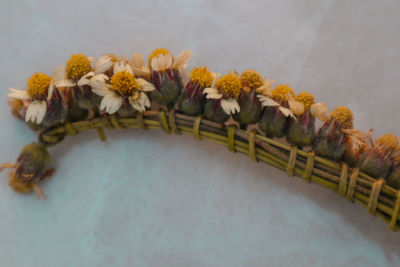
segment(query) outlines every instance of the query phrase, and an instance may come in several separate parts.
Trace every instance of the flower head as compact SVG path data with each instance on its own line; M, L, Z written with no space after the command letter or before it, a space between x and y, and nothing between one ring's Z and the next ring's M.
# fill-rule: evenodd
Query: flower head
M176 58L173 57L170 51L164 48L157 48L150 54L148 58L148 62L149 66L152 70L161 72L169 69L178 70L185 69L187 66L188 61L189 61L193 54L191 50L185 50L180 53ZM137 63L141 63L136 58L133 62ZM140 70L140 66L139 68L134 68Z
M300 92L299 94L294 97L294 100L299 102L303 104L305 109L308 110L314 102L314 97L311 93L305 92Z
M234 99L237 99L240 94L242 86L241 87L241 82L239 78L236 74L230 73L228 74L223 76L219 79L217 80L216 85L216 86L220 93L224 94Z
M383 135L376 140L376 144L384 147L391 150L395 150L398 148L399 142L399 138L396 136L392 134L387 134Z
M110 89L118 92L122 95L126 94L130 94L135 88L140 88L135 77L132 73L125 71L121 71L113 75L110 81L111 86Z
M193 82L195 82L201 86L205 88L211 86L214 79L214 77L207 67L197 67L199 68L194 68L191 73L190 80Z
M257 71L250 69L243 72L240 77L242 85L244 88L247 87L253 90L262 86L264 83L263 79L260 74Z
M286 101L288 101L290 96L294 97L294 90L287 84L283 84L276 87L275 88L272 92L272 96L275 100L283 102Z
M101 87L93 87L93 92L103 97L100 105L100 109L105 109L106 113L113 114L119 110L127 98L129 102L134 109L140 112L145 111L146 107L150 107L150 102L145 92L156 90L155 89L154 85L141 78L136 78L132 72L130 65L124 62L119 62L114 64L113 71L114 73L110 80L110 84L105 84Z
M353 127L353 114L351 110L344 106L340 106L331 112L330 117L341 123L342 123L343 128L349 129Z
M33 74L27 81L27 91L29 95L33 98L35 98L44 95L47 97L48 88L49 88L52 78L46 74L40 72Z
M66 70L65 68L67 78L74 81L78 81L83 76L89 72L91 71L91 61L85 55L81 54L75 54L70 57L66 64Z
M165 56L167 55L171 56L171 59L173 59L172 53L167 49L163 48L157 48L156 50L155 48L149 56L148 59L148 63L151 67L151 63L154 57L155 59L161 55Z

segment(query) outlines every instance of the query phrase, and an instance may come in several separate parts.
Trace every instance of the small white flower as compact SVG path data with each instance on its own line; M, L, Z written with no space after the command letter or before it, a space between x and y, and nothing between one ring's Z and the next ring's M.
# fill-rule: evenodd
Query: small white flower
M81 77L77 82L70 80L66 78L65 65L61 65L57 67L53 75L54 81L50 86L49 91L53 91L54 87L60 88L67 87L81 86L80 87L87 85L93 88L96 87L102 87L104 83L108 80L108 76L103 73L108 70L112 67L114 63L111 57L107 55L102 55L104 56L99 57L94 66L93 70ZM87 57L92 61L93 57ZM51 97L51 94L48 95Z
M108 114L112 114L118 111L123 104L124 98L117 92L110 89L110 84L104 84L100 87L92 87L92 91L97 94L103 97L100 105L100 109L105 110ZM136 88L128 98L129 102L133 108L139 112L145 111L146 107L150 107L150 101L147 96L144 92L147 92L155 90L154 85L141 78L136 78L136 81L140 88ZM128 64L123 62L119 62L114 64L114 75L119 72L125 71L133 75L131 66Z
M220 93L220 91L215 87L216 83L216 81L220 75L219 73L213 73L214 78L211 87L208 87L203 90L203 94L206 94L206 98L209 99L220 99L221 107L224 111L226 114L230 115L240 111L240 107L236 99L232 98L224 98L224 95Z
M192 50L183 50L174 61L171 54L161 54L156 57L152 58L151 63L151 68L155 71L163 71L170 68L180 70L187 68L188 61L189 61L193 54Z

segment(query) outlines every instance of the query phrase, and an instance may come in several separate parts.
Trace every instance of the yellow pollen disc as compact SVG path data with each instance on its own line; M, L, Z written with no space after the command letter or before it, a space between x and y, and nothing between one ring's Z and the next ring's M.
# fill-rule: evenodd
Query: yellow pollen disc
M299 102L303 103L306 110L309 109L312 104L314 104L314 97L311 93L305 92L300 92L294 99Z
M9 178L9 184L12 189L16 192L19 193L27 193L31 191L32 189L32 188L31 184L22 182L20 179L18 179L14 172L11 172Z
M383 145L390 149L395 149L398 147L399 143L399 138L396 136L392 134L386 134L380 137L376 140L376 143L380 145Z
M294 90L287 84L283 84L278 86L272 91L272 97L280 101L288 101L288 95L294 96Z
M81 54L75 54L70 57L66 64L66 77L69 79L76 81L86 74L91 71L91 63L87 57L85 55Z
M134 75L126 71L122 71L113 75L111 79L110 80L111 85L111 89L120 93L121 94L130 94L135 88L138 89L139 85Z
M47 95L48 89L50 85L52 78L46 74L38 72L38 73L33 74L27 81L27 91L30 96L33 97L41 95Z
M249 69L251 70L249 70L244 71L241 75L241 82L243 87L248 87L252 89L254 89L258 88L263 85L263 80L261 76L257 71Z
M335 119L336 120L341 122L345 128L352 128L353 126L353 114L351 110L344 106L340 106L331 112L330 117Z
M231 73L223 76L217 81L216 86L220 91L220 92L225 93L234 98L236 98L240 95L241 89L241 82L238 76L234 74Z
M210 87L213 81L213 76L211 72L209 71L207 67L197 67L199 68L195 68L192 70L190 80L194 82L196 82L200 85L205 88L208 87Z
M170 54L172 56L171 52L167 49L163 48L158 48L154 50L153 51L149 56L148 59L148 64L150 65L153 58L157 57L162 54L162 55L166 55Z

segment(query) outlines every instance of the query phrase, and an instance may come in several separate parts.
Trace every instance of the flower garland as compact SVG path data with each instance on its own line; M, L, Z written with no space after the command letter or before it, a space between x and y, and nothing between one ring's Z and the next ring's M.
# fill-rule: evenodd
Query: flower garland
M107 118L91 128L97 128L101 140L105 139L103 128L106 122L119 129L129 127L133 118L135 127L145 128L155 126L150 119L158 120L161 127L175 132L188 131L186 127L193 127L192 133L200 140L200 134L215 141L224 140L229 149L233 151L236 143L245 140L249 143L249 154L253 160L267 151L279 156L273 165L279 167L283 160L287 160L288 173L296 174L296 166L304 163L296 161L296 154L318 155L325 162L331 162L351 168L357 179L359 172L372 177L375 181L369 192L372 196L379 186L377 201L382 186L377 183L386 183L385 187L397 193L400 188L400 146L398 136L386 134L373 141L372 132L364 133L353 128L354 114L346 107L340 106L330 112L326 104L315 102L314 96L308 92L296 93L287 83L273 87L275 81L263 78L256 70L246 70L242 73L230 72L224 75L212 72L206 66L196 67L189 72L186 67L192 55L192 50L185 50L175 58L169 50L161 48L153 50L145 65L142 54L133 53L130 60L110 54L102 55L93 65L93 58L80 54L72 55L65 65L57 66L52 76L38 72L28 78L26 90L9 88L9 102L13 114L26 122L31 129L39 132L39 142L25 146L18 157L16 163L1 164L0 169L11 168L9 184L18 194L35 191L39 198L45 196L37 183L53 175L54 170L48 168L50 157L47 147L61 141L63 137L54 133L58 131L70 134L81 131L79 123L88 122L92 124L100 118ZM350 191L353 180L340 176L338 192ZM327 177L336 173L328 168L317 166L315 172L323 169ZM313 172L308 156L304 171ZM286 154L280 150L288 143L291 150ZM397 201L392 200L392 214L396 213ZM316 120L321 120L322 126L316 130ZM179 113L186 118L174 122ZM242 135L237 135L236 127L240 128ZM273 144L275 150L271 151L268 142ZM219 136L207 135L206 130ZM397 210L395 225L399 211ZM272 140L278 138L279 142Z

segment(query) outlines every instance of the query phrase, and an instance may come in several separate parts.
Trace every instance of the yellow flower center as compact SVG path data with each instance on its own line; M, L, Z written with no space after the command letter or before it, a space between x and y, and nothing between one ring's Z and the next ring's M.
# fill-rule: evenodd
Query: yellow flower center
M43 95L47 95L48 89L50 85L52 78L46 74L38 72L38 73L33 74L27 81L27 90L28 94L32 97Z
M194 82L196 82L200 85L205 88L208 87L210 87L213 81L213 76L212 74L207 67L197 67L199 68L195 68L192 70L190 80Z
M284 84L276 87L272 92L272 97L277 100L280 101L288 101L288 97L289 95L294 96L294 91L288 84Z
M300 92L294 99L299 102L303 103L305 108L305 110L309 109L312 104L314 104L314 97L311 93L305 92Z
M243 87L249 87L250 89L254 89L258 88L263 85L263 80L261 76L257 71L253 70L250 70L252 69L244 71L241 75L241 82Z
M240 95L241 89L241 82L238 76L234 74L231 73L223 76L217 81L216 86L220 91L220 92L225 93L232 97L232 98L236 98Z
M91 63L87 57L85 55L81 54L75 54L70 57L66 64L66 77L71 80L76 81L86 74L91 71Z
M396 136L392 134L385 134L377 139L376 142L377 144L385 146L390 149L394 149L393 150L397 148L399 144L399 138Z
M139 88L139 85L134 75L126 71L122 71L115 74L114 74L110 80L111 86L111 90L117 91L121 94L128 94L130 95L132 91L136 88Z
M344 106L340 106L331 112L330 117L335 119L336 120L341 122L345 128L352 128L353 126L353 114L351 110Z
M148 59L148 64L151 65L151 63L152 59L159 56L160 55L166 55L170 54L172 56L171 52L167 49L163 48L158 48L154 50L153 51L149 56Z

